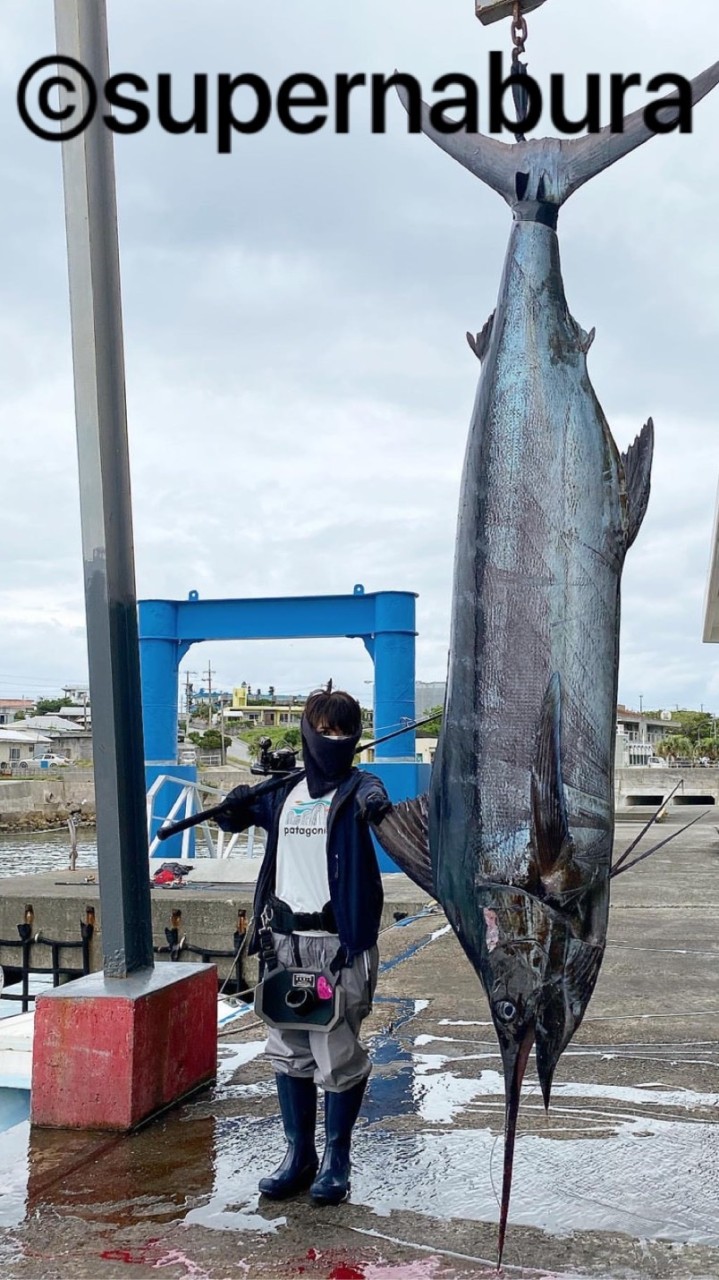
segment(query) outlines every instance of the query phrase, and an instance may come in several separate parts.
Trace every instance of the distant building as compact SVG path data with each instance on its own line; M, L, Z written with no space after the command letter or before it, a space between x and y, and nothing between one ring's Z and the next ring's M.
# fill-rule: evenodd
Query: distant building
M417 719L423 718L430 711L438 706L443 707L445 698L446 682L442 681L429 682L417 681L415 685L415 715ZM368 697L373 707L374 704L374 686L372 683Z
M64 697L71 699L73 704L81 705L89 701L89 688L85 686L65 686L62 690Z
M416 681L415 686L415 710L417 719L423 718L430 711L439 706L444 706L446 682L428 682Z
M9 699L0 699L0 725L6 725L13 722L18 714L26 714L31 711L35 704L32 700L20 699Z
M646 765L656 754L656 748L663 739L673 734L681 733L681 724L672 719L671 712L663 711L657 716L651 716L628 709L622 704L617 705L617 738L615 760L616 767Z
M62 707L60 714L66 720L74 723L81 728L90 728L92 723L91 710L89 703L82 705L72 705Z
M48 749L51 745L50 737L39 732L18 726L19 727L0 727L0 771L8 773L13 765L19 765L22 761L32 760L37 749Z
M92 732L64 717L64 708L62 714L50 714L27 718L24 722L24 727L46 735L54 752L67 758L71 761L82 760L89 760L93 759Z
M275 695L273 686L268 686L268 693L264 696L259 692L253 695L250 687L244 684L233 689L231 704L224 712L226 721L238 721L245 725L269 728L299 726L303 712L305 699L290 695Z
M663 711L657 716L646 715L641 712L633 711L618 703L617 710L617 728L621 729L629 742L656 745L666 737L675 734L681 733L681 724L672 719L671 712Z

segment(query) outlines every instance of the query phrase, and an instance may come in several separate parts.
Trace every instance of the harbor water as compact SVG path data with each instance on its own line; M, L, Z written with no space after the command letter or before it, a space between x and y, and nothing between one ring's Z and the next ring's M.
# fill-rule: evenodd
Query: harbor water
M0 834L0 878L42 872L68 870L70 855L70 836L66 826L57 830L22 833L13 832ZM95 868L97 863L95 830L80 828L77 834L77 868Z
M70 859L70 839L68 829L64 827L56 830L20 833L0 833L0 878L44 872L67 871ZM91 828L80 828L77 833L77 871L86 868L91 871L97 870L97 847L95 830ZM242 834L232 851L231 857L236 858L247 856L249 852L248 835ZM257 832L253 840L251 857L259 858L263 851L263 833ZM209 858L208 851L202 840L198 839L195 846L197 860ZM161 846L154 857L161 860L167 856Z

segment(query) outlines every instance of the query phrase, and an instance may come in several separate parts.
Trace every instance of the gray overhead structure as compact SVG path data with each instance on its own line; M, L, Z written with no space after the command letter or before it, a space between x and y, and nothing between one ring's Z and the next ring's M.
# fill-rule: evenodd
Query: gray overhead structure
M711 560L705 602L703 641L707 643L719 643L719 495L718 495L714 521L711 548Z
M112 133L98 114L83 132L62 142L87 630L90 684L93 718L98 850L105 974L114 979L153 965L139 659L124 368L119 255ZM73 58L89 71L97 85L110 78L105 3L89 4L84 0L54 0L58 55ZM87 105L88 83L66 65L58 82L65 106Z

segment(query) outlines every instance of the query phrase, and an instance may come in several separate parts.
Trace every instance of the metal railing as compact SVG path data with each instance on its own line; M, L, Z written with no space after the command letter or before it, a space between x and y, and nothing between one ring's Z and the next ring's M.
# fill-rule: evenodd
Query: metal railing
M226 794L224 790L198 780L194 781L163 774L158 776L147 793L147 814L149 849L149 857L161 856L162 843L158 838L155 828L160 823L175 821L193 816L209 807L206 797L211 796L221 800ZM191 842L196 833L202 833L208 857L215 859L226 860L232 856L240 841L246 841L246 848L241 849L245 857L259 856L260 849L255 850L255 826L242 833L226 833L206 821L182 832L181 859L190 857ZM170 809L162 814L156 810L158 795L166 783L177 785L179 791Z
M40 932L34 933L34 910L31 904L26 904L24 922L17 926L19 939L0 939L0 949L18 951L18 964L6 962L6 968L17 969L20 974L20 993L13 993L3 989L2 1000L20 1002L23 1014L28 1012L37 995L30 990L30 977L36 975L52 976L52 987L58 987L62 982L90 974L90 946L95 926L95 910L92 905L86 906L86 919L80 923L80 938L76 940L62 940L47 938ZM35 948L50 948L50 966L33 963ZM61 953L69 950L81 952L81 964L73 966L61 962Z

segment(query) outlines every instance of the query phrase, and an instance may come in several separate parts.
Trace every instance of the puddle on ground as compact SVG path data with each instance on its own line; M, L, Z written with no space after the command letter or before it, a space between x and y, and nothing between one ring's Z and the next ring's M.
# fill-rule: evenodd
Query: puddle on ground
M510 1223L535 1227L552 1234L586 1231L622 1232L634 1237L719 1246L716 1186L719 1173L719 1138L717 1126L639 1119L620 1122L613 1137L572 1142L525 1134L517 1144ZM502 1174L502 1143L488 1130L454 1130L446 1132L361 1135L357 1142L357 1174L353 1184L352 1202L366 1204L382 1216L398 1209L444 1219L496 1221Z
M0 1227L13 1226L22 1221L25 1215L26 1192L28 1177L28 1148L30 1127L29 1120L24 1119L0 1134ZM3 1092L23 1093L24 1097L19 1104L19 1111L23 1110L26 1117L29 1113L29 1094L25 1091L8 1091ZM25 1100L25 1107L21 1104Z
M641 1087L570 1083L556 1085L546 1133L519 1133L516 1156L511 1221L559 1235L578 1230L623 1232L633 1237L717 1246L719 1241L716 1188L719 1184L719 1095L665 1087L660 1080ZM393 1028L373 1042L374 1069L355 1142L356 1159L352 1199L384 1217L397 1209L435 1218L496 1222L501 1177L504 1091L501 1073L478 1063L475 1078L454 1074L450 1055L421 1052L435 1037L419 1036L414 1047L399 1036L418 1010L413 1000L398 1000ZM256 1190L257 1179L281 1157L284 1147L279 1118L254 1122L243 1120L218 1122L217 1182L210 1202L191 1211L186 1220L223 1228L268 1230ZM383 1128L388 1119L413 1115L433 1128L411 1132ZM544 1111L537 1084L529 1080L523 1092L523 1110ZM463 1114L481 1111L490 1127L458 1128ZM272 1220L270 1230L285 1224L281 1216ZM470 1057L497 1058L496 1050ZM707 1110L717 1110L717 1121L705 1118Z
M130 1137L37 1131L28 1138L29 1124L20 1122L3 1135L0 1147L0 1227L17 1226L25 1216L51 1209L90 1222L126 1226L183 1223L223 1231L269 1235L285 1228L291 1210L259 1199L257 1180L281 1160L285 1147L279 1115L211 1115L212 1103L266 1097L273 1087L270 1079L246 1084L234 1080L236 1071L262 1054L264 1039L241 1044L221 1043L216 1092L187 1104ZM659 1078L644 1087L575 1082L556 1085L546 1131L537 1130L537 1113L544 1113L537 1085L529 1079L523 1092L522 1112L531 1122L517 1142L510 1223L561 1235L575 1231L622 1232L635 1239L719 1246L719 1095L667 1087ZM485 1028L486 1021L442 1021L449 1034L409 1036L412 1021L428 1001L379 997L394 1013L390 1029L372 1040L373 1073L355 1139L352 1202L374 1213L377 1230L357 1234L394 1241L380 1229L393 1210L435 1219L496 1223L502 1174L503 1085L496 1042L462 1039L462 1028ZM677 1061L677 1045L574 1046L567 1055L644 1057L647 1061ZM352 1274L369 1280L396 1275L432 1280L437 1258L421 1256L402 1269L359 1264ZM711 1062L717 1053L717 1043L697 1041L679 1047L694 1061ZM426 938L402 955L415 954ZM425 1247L405 1242L421 1255Z

